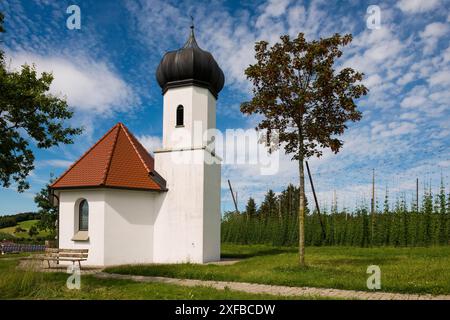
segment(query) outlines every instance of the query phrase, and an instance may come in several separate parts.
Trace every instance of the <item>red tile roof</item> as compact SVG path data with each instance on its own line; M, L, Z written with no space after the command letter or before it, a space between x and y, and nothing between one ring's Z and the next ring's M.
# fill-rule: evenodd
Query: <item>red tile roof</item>
M87 187L105 187L165 191L165 181L154 169L154 159L141 144L122 123L118 123L112 128L78 160L51 185L52 188L57 189Z

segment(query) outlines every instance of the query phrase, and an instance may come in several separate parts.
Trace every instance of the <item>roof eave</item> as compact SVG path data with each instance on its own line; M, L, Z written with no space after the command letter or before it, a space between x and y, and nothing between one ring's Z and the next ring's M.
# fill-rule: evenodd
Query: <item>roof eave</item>
M136 187L122 186L98 185L86 185L84 186L75 186L49 187L52 189L60 191L66 190L87 189L112 189L131 190L140 191L159 192L166 192L169 190L166 188L155 189L143 188Z

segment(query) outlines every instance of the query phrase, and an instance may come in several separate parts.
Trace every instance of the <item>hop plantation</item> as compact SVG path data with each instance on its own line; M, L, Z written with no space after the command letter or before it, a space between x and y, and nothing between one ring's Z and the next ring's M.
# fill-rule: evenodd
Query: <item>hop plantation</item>
M336 201L332 204L330 209L321 208L321 216L314 210L308 210L306 215L305 236L306 245L319 246L323 245L350 246L417 246L450 245L450 194L445 188L442 180L439 192L433 195L430 188L426 188L419 200L419 209L415 201L408 203L404 193L391 200L387 189L383 202L377 202L373 213L367 204L359 204L353 212L346 209L338 210L338 205ZM299 189L290 184L286 189L279 194L275 194L271 189L267 192L263 201L258 208L253 198L249 199L244 212L227 212L222 223L222 241L226 243L249 244L271 244L277 246L298 246L298 217Z

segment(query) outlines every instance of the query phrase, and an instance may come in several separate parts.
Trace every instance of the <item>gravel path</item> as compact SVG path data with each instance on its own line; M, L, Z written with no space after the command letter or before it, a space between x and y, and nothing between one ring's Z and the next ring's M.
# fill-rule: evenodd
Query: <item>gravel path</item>
M295 287L272 285L223 281L212 281L189 279L182 279L162 277L144 276L113 274L100 272L93 275L98 278L109 279L120 279L131 280L139 282L156 282L187 286L205 286L220 289L230 288L230 290L241 291L250 293L254 293L289 296L315 296L342 299L357 299L380 300L450 300L450 295L439 295L435 296L427 294L422 295L414 294L405 294L381 292L377 291L375 292L333 289L306 287Z

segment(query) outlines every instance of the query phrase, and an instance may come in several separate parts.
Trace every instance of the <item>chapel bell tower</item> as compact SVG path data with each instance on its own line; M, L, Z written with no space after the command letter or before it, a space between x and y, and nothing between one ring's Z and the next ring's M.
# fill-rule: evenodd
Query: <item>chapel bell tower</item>
M178 50L166 53L158 66L156 74L157 80L162 89L164 100L163 131L163 149L191 147L198 147L202 144L196 136L198 128L194 128L194 124L203 126L203 131L216 128L216 102L219 93L224 85L224 74L211 54L198 46L194 34L194 28L192 24L189 37L183 47ZM190 134L192 138L181 141L178 137L184 133Z
M166 180L168 190L161 204L162 209L156 218L154 231L155 243L168 243L166 248L154 248L155 261L164 262L194 262L201 263L220 259L220 225L221 221L220 204L220 160L215 154L210 139L210 130L216 128L216 103L218 96L224 85L224 75L211 53L203 50L198 46L194 34L194 26L192 25L189 37L183 47L177 50L167 52L162 59L156 71L156 77L163 93L163 132L162 149L155 152L155 168Z

